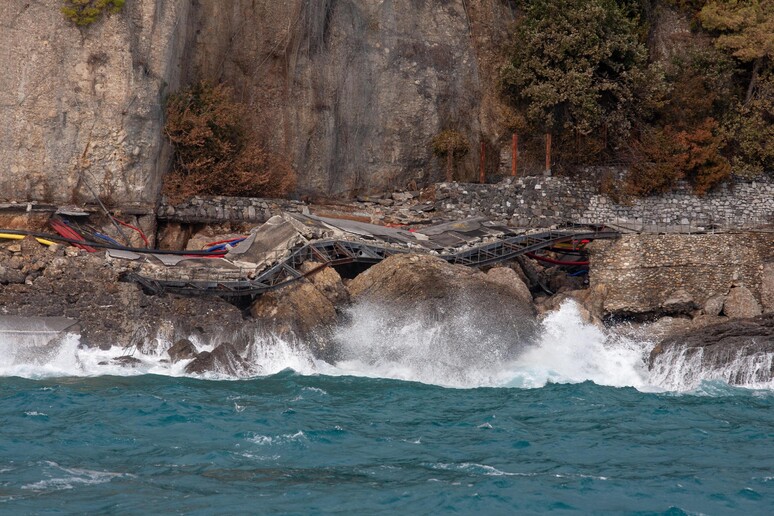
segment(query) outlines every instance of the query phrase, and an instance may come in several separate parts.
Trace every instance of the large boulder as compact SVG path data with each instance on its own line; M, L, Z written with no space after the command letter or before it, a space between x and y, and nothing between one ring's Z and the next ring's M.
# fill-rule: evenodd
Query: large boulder
M748 318L757 316L762 313L761 307L754 295L749 289L743 286L736 286L731 289L725 300L723 307L723 312L727 317L734 318Z
M307 277L318 290L332 303L336 306L338 306L349 302L349 293L343 283L341 277L336 270L331 267L325 267L321 264L317 262L304 262L301 267L301 272L308 275Z
M664 314L672 315L683 314L690 314L698 308L698 307L690 293L682 289L678 289L672 293L662 304L662 310Z
M525 337L532 332L536 313L527 288L515 272L505 269L494 269L488 275L474 268L450 264L440 258L428 255L400 254L386 259L355 278L348 286L353 301L360 303L369 303L400 314L409 319L427 317L436 320L450 320L461 315L481 328L486 328L496 333L500 330L512 337Z
M526 303L533 303L532 295L526 283L514 268L504 267L496 267L487 271L486 278L487 280L501 285L516 292L521 299Z
M288 341L304 341L317 356L325 355L330 341L330 331L337 321L335 306L308 279L301 279L282 288L262 295L251 305L250 312L264 331Z
M532 342L537 328L536 312L526 288L516 273L497 270L486 274L478 270L458 265L452 265L437 257L426 255L395 255L381 262L358 276L348 286L354 303L346 312L346 323L339 326L335 335L335 358L345 365L353 360L399 376L410 370L412 379L434 383L463 386L478 382L485 371L491 371L492 365L512 360Z
M720 379L732 384L748 385L769 382L774 378L774 363L771 358L774 353L774 314L767 314L755 318L730 320L701 328L692 327L689 332L669 337L656 346L650 354L650 368L664 379L669 379L670 384L694 388L702 379Z

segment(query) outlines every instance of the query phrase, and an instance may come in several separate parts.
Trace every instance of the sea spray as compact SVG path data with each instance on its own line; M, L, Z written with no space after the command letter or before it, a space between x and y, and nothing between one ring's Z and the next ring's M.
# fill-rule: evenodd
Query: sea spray
M669 349L655 358L651 373L651 380L666 390L677 391L693 391L702 387L703 382L719 381L754 389L774 389L774 352L761 352L750 355L737 350L721 364L708 363L704 358L704 348L681 348L679 349Z
M507 385L521 387L541 387L548 382L559 383L572 383L591 381L598 384L619 387L629 386L644 390L653 390L644 358L653 346L650 341L632 339L583 321L577 303L567 299L558 310L550 313L541 321L541 330L537 344L528 348L511 366L511 379Z
M497 387L539 388L549 383L575 383L590 381L600 385L637 388L642 391L688 391L698 388L704 380L731 381L745 387L771 389L772 383L756 381L756 372L771 365L773 356L747 357L732 362L722 371L704 369L699 355L676 354L660 356L652 371L648 371L647 358L654 344L645 337L622 336L615 331L584 322L575 303L570 300L541 320L536 337L528 341L477 325L475 318L462 313L450 322L405 316L398 318L372 305L356 305L350 309L347 320L335 333L338 360L328 363L315 358L310 350L301 343L291 343L274 336L256 333L249 338L243 356L265 377L290 369L303 375L356 376L405 380L456 388ZM51 335L26 335L22 338L0 337L0 375L33 378L76 376L132 376L146 374L185 376L186 360L171 364L164 350L173 344L160 335L153 336L153 353L145 354L138 349L115 346L106 350L81 346L77 334L67 334L51 343ZM123 365L113 359L129 354L140 360L131 366ZM212 351L213 346L202 343L195 335L190 337L199 351ZM203 376L212 379L231 379L216 371Z

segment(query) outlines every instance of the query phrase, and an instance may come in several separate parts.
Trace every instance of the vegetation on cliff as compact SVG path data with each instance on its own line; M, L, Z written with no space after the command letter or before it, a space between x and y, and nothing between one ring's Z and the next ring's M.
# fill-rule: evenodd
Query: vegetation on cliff
M445 180L450 183L453 179L453 174L455 162L466 155L469 151L469 144L466 137L461 132L454 130L448 129L441 132L434 137L432 143L433 154L446 161L446 173Z
M700 195L734 174L752 176L774 169L774 152L770 143L774 137L774 83L772 65L774 50L774 0L698 0L670 2L694 20L692 32L664 58L655 55L650 37L658 9L664 9L663 4L646 0L539 0L521 3L506 64L501 75L503 97L524 116L518 131L530 134L553 134L556 169L561 173L580 174L587 165L626 165L630 171L619 189L626 194L645 195L667 191L681 180L689 180Z
M65 0L65 4L61 9L62 13L70 20L78 26L86 26L91 24L98 20L103 14L108 13L114 14L120 12L124 6L126 0Z
M196 195L258 196L279 197L286 195L295 187L295 173L289 164L265 149L247 122L244 107L234 101L231 90L223 85L213 86L202 82L171 96L167 101L165 133L174 148L175 156L172 172L166 176L164 190L171 200L181 200Z

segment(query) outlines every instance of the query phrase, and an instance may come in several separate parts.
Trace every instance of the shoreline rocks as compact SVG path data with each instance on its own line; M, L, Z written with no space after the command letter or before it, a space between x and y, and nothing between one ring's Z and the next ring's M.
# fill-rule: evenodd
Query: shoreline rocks
M666 374L674 374L672 370L679 363L689 378L699 370L708 377L717 377L731 384L749 384L769 382L774 378L774 362L771 357L774 353L774 312L753 318L729 320L669 337L656 346L651 352L648 365L650 370L661 369Z

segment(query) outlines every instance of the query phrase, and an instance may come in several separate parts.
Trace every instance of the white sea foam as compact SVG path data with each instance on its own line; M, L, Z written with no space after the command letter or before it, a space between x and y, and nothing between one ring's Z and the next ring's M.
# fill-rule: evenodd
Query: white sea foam
M741 383L746 387L772 389L774 384L754 382L756 369L771 367L772 356L742 357L730 363L726 371L704 371L698 355L664 357L654 371L648 371L645 359L654 345L645 338L626 337L584 322L575 303L568 301L541 321L537 336L531 343L476 325L475 316L463 314L451 322L404 319L398 323L374 306L356 306L349 313L349 322L337 330L335 338L340 360L332 364L315 359L307 348L276 338L256 335L243 356L263 375L272 375L289 368L301 374L347 375L415 381L450 387L504 387L537 388L550 383L573 383L589 381L602 385L620 387L629 386L646 391L661 390L676 391L695 390L704 380L725 380L749 376L749 384ZM77 335L68 335L51 345L50 336L26 337L24 342L0 340L0 376L45 377L155 374L183 377L188 360L172 364L164 358L171 343L164 332L154 337L153 353L116 347L106 350L82 348ZM129 354L140 360L131 368L112 359ZM213 348L191 337L198 350L210 352ZM323 395L327 393L307 388L301 395ZM224 379L223 375L212 373L207 378ZM243 408L235 403L235 411Z
M79 485L88 485L105 483L121 477L131 477L132 475L121 473L91 470L82 468L69 468L61 466L54 462L48 461L45 463L47 472L51 477L40 481L24 485L21 489L36 491L55 491L68 489L72 489Z

